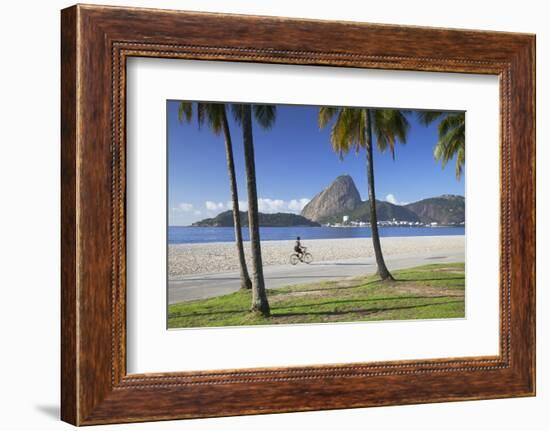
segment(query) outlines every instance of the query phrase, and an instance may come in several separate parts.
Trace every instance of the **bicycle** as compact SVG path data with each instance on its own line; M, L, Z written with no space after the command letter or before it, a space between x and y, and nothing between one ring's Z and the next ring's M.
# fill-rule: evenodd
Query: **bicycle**
M300 262L304 263L309 264L313 261L313 257L311 253L307 252L307 247L302 247L303 252L301 254L301 258L298 253L295 252L290 255L290 263L293 265L297 265L299 261Z

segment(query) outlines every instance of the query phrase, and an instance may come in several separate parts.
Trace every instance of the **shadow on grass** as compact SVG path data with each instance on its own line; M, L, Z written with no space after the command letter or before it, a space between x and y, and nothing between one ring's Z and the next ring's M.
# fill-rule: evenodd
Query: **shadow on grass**
M343 277L342 274L329 275L323 274L321 275L303 275L281 276L268 276L270 275L265 276L266 281L267 280L282 279L292 279L311 278L316 278L326 279L335 278L339 278Z
M272 313L271 317L274 318L295 317L304 316L303 317L320 315L333 316L339 316L349 314L355 314L357 313L365 315L369 315L389 311L423 308L426 307L460 303L463 301L447 301L437 303L421 304L405 306L372 308L364 308L344 310L327 311L323 312L321 311L315 312L317 311L298 313Z
M307 289L299 290L294 290L297 292L318 292L339 291L350 290L354 289L361 288L374 284L381 283L386 283L380 279L376 279L366 282L359 282L359 284L348 286L343 286L327 287ZM435 281L458 280L465 280L465 277L447 277L445 278L436 278L414 279L396 279L392 281L388 281L387 283L393 283L397 284L401 282L412 282ZM283 291L278 292L276 287L275 289L268 289L271 295L287 294L289 292Z
M432 278L419 278L415 279L397 278L394 280L397 282L412 282L433 281L437 281L458 280L465 280L464 276L460 277L452 277Z
M374 280L367 282L358 284L350 286L345 286L325 287L306 289L308 288L302 289L304 290L298 289L294 290L294 292L321 292L336 291L349 290L363 287L380 282L382 280ZM280 290L276 288L274 289L268 289L270 295L287 294L290 292L284 291L277 291Z
M392 301L416 299L431 299L454 298L458 296L450 295L439 295L435 296L404 296L377 298L340 300L291 305L285 305L278 308L276 304L271 306L272 317L290 316L297 315L332 315L336 313L354 313L360 311L354 310L347 310L339 312L333 311L306 312L302 313L285 313L277 312L277 309L290 309L325 306L336 306L348 304L387 301ZM199 317L221 315L226 315L244 313L250 311L246 308L240 309L223 310L207 312L173 313L169 313L169 318L190 317ZM364 311L374 310L380 312L376 310L396 310L442 304L451 303L464 302L458 300L449 302L439 302L426 304L405 306L399 306L384 308L368 308L362 310Z

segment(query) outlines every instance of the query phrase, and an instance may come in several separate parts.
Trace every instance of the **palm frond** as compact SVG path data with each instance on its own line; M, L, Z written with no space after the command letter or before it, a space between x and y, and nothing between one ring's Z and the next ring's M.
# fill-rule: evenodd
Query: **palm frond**
M459 127L464 127L465 121L465 115L462 111L462 113L457 113L447 114L441 121L438 127L438 131L440 136L447 134L450 130Z
M455 174L457 179L458 179L462 176L464 164L465 162L465 148L461 147L458 152L456 161L455 166Z
M456 157L455 168L455 173L458 180L461 177L465 160L465 123L456 118L454 120L448 122L442 126L440 125L440 137L434 149L434 158L442 163L442 166L445 167L449 161ZM446 133L441 134L441 129Z
M341 109L341 108L325 106L326 107L320 107L319 110L318 120L319 124L319 128L322 129L327 126L330 121L336 116Z
M242 125L243 117L243 109L244 105L242 104L231 104L231 109L233 116L234 120L240 125Z
M362 148L366 148L369 134L368 129L369 122L378 147L381 152L389 150L395 158L395 142L405 144L410 125L406 117L409 111L388 109L352 108L320 107L318 118L320 129L332 124L330 138L333 150L339 154L340 158L352 150L359 152Z
M192 106L193 106L192 102L180 102L178 106L178 118L181 123L185 121L190 122L192 117Z
M441 111L417 111L417 117L420 123L427 126L445 114Z
M405 144L407 135L410 128L410 124L402 111L394 109L375 109L371 116L373 119L373 128L376 139L377 146L381 152L389 150L394 160L395 158L395 145L396 141Z
M344 154L346 154L350 150L349 143L350 143L349 136L350 131L349 128L349 113L344 109L338 110L337 117L335 123L331 129L331 133L330 137L331 145L334 151L338 153L340 159L343 159Z
M197 118L198 128L200 129L204 123L206 115L206 110L207 104L203 103L198 103L197 106Z
M207 111L208 120L210 127L215 134L219 134L222 130L223 126L223 118L225 115L225 104L221 103L209 103Z
M331 144L335 152L339 154L341 158L351 150L357 152L366 145L366 133L364 117L364 110L357 108L340 108L337 113L335 122L331 130Z
M441 162L443 169L449 161L456 157L455 166L455 174L458 180L462 176L465 159L465 112L422 111L417 114L420 122L427 125L440 118L438 126L438 141L434 148L434 158Z
M252 108L254 117L259 125L263 128L268 130L271 129L275 122L276 118L276 105L253 105Z

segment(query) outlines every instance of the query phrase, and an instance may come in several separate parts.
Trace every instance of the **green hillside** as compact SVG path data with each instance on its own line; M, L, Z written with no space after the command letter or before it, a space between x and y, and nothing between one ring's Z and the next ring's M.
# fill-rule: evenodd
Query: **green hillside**
M400 221L416 222L420 221L419 217L413 212L405 207L396 205L383 201L377 201L376 205L378 220L381 221L390 221L394 219ZM349 216L349 221L364 222L370 222L370 203L367 201L361 203L358 207L353 210L332 217L328 217L322 220L322 223L333 223L342 222L342 217L345 215Z
M309 226L316 227L321 225L302 216L290 213L275 213L271 214L265 213L259 213L259 222L261 227L279 227L302 226ZM201 220L192 224L192 226L199 227L230 227L234 225L233 220L233 214L231 210L223 212L214 217ZM240 212L241 222L242 226L248 226L248 212Z

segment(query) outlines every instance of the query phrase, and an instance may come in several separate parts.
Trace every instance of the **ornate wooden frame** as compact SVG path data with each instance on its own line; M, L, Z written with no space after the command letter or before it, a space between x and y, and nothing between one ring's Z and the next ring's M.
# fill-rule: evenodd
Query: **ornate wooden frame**
M360 407L535 395L535 35L231 15L79 5L62 10L61 44L62 50L62 113L62 378L61 419L76 425ZM500 352L498 356L320 366L128 375L125 363L125 67L128 56L136 56L389 69L493 74L500 76L501 158L501 309Z

